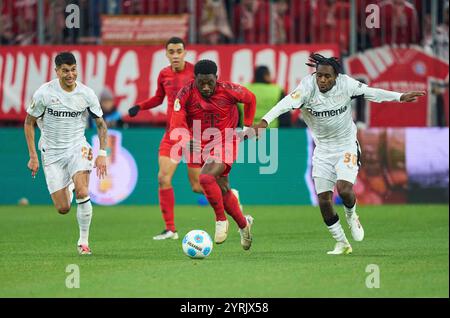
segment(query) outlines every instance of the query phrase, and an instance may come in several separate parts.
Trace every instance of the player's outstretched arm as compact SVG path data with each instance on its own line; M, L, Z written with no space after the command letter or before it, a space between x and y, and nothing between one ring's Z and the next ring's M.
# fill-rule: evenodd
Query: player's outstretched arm
M412 92L403 93L400 99L401 102L413 102L417 100L417 97L420 97L426 95L426 92L424 91L410 91Z
M97 157L95 161L95 166L93 167L97 168L97 175L100 179L106 176L107 174L107 170L106 159L107 155L106 151L107 143L107 127L106 123L102 117L99 117L95 119L97 128L97 131L100 143L100 149Z
M128 113L130 117L135 117L141 109L142 110L147 110L158 106L161 105L164 99L165 95L155 95L155 96L149 99L139 103L135 105L128 109Z
M381 89L379 88L373 88L350 77L346 75L343 75L347 82L349 88L349 92L350 96L359 96L363 95L365 99L378 103L394 101L399 102L414 102L419 97L426 95L426 91L414 91L403 93Z
M39 166L39 162L35 145L35 125L37 118L27 114L24 124L24 131L28 148L29 154L29 160L27 166L31 171L32 177L34 178L38 172Z
M162 83L163 81L162 77L160 72L158 79L158 85L157 90L154 96L144 101L140 102L133 106L128 110L128 113L130 117L134 117L137 115L140 110L146 110L159 106L163 101L165 97L165 91L164 87Z

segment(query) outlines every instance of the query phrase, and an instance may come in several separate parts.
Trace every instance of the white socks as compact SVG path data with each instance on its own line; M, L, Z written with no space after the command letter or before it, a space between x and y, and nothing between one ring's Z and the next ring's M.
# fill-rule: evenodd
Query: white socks
M335 240L339 242L348 243L348 241L346 237L343 229L341 225L339 220L337 220L337 222L330 226L327 226L331 234Z
M356 201L354 205L352 208L348 209L350 208L348 208L344 205L343 204L345 212L347 217L350 217L355 213L356 209Z
M77 209L77 218L79 226L80 232L80 237L77 245L84 244L88 245L89 229L92 217L92 205L89 196L84 198L75 200L78 204Z

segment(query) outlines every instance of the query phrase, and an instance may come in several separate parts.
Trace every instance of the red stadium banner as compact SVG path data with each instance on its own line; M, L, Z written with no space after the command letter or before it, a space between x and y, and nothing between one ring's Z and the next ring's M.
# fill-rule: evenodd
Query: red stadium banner
M433 125L435 121L432 117L435 113L434 106L433 87L437 85L443 86L448 85L449 67L448 62L427 53L420 47L389 47L385 46L360 53L347 59L344 64L347 73L351 76L363 80L369 85L373 87L403 92L414 90L427 91L427 96L422 97L413 103L404 104L396 102L384 103L367 103L368 115L368 124L372 127L420 127Z
M22 47L0 47L0 120L23 120L26 114L25 109L33 94L42 84L56 77L54 69L54 57L58 52L70 50L76 57L79 71L78 80L92 88L98 96L106 86L114 93L117 108L124 116L128 109L138 101L146 99L156 92L158 75L161 69L168 65L164 47L158 46L24 46ZM273 80L288 92L294 89L302 78L314 70L310 67L305 65L311 52L316 52L328 56L339 56L338 47L334 45L294 45L272 46L265 45L241 46L193 46L187 46L188 50L186 60L192 62L202 59L210 59L217 62L219 69L219 78L243 84L252 81L254 67L258 65L267 65L273 75ZM129 122L142 122L156 124L165 124L167 103L162 105L148 111L141 112L134 118L124 118Z
M101 18L102 27L101 28L102 32L101 36L103 44L124 44L133 45L156 44L161 44L166 42L168 38L174 36L187 40L189 15L185 14L178 15L102 15Z

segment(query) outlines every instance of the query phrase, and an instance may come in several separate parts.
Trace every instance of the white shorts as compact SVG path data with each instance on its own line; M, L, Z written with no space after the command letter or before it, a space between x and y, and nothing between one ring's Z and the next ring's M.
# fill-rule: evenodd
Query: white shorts
M315 148L312 160L312 175L314 182L317 195L318 194L329 191L333 192L336 181L341 180L347 181L354 184L359 170L360 164L361 149L357 140L355 143L346 147L325 150L323 149Z
M83 143L67 150L62 157L58 160L49 164L45 164L45 151L41 151L41 157L45 176L49 192L51 194L66 187L72 182L72 178L74 174L80 171L91 171L93 168L93 155L91 147L87 142L83 142Z

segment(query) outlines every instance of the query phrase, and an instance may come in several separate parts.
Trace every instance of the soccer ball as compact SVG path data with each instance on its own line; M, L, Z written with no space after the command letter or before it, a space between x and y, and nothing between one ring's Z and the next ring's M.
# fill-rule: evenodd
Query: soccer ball
M186 234L182 241L182 247L185 254L190 257L193 258L201 259L209 256L212 250L213 246L212 240L210 236L207 232L200 230L192 230Z

